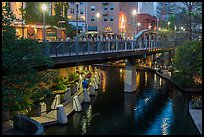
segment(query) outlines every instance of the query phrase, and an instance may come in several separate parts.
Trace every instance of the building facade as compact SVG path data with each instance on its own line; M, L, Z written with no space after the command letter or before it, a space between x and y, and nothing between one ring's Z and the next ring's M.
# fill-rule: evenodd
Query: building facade
M123 37L132 39L135 34L141 30L146 29L156 30L155 3L151 2L93 2L68 2L70 8L66 11L66 15L61 14L69 19L68 23L74 25L76 30L76 23L78 22L78 30L80 30L80 33L85 32L92 31L96 31L102 33L114 33L121 34ZM14 23L16 30L17 36L22 37L29 38L33 38L37 39L41 41L43 38L43 23L31 24L26 24L22 20L22 16L19 7L26 7L26 2L8 2L11 10L18 19ZM46 39L50 41L62 40L66 40L65 28L59 28L55 26L52 29L50 25L46 25ZM50 16L55 15L54 8L55 2L49 2L48 12ZM78 10L78 20L76 15ZM136 11L135 15L132 11Z

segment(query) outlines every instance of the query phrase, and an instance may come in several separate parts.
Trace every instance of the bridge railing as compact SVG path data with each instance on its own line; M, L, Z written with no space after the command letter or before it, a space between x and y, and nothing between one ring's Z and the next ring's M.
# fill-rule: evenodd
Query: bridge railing
M50 45L46 47L46 51L45 49L43 49L43 53L50 57L65 56L73 56L77 55L76 52L76 48L78 49L78 55L98 54L108 53L119 52L130 51L145 50L152 49L160 47L161 48L173 47L176 46L181 45L179 42L171 40L169 41L164 41L148 40L150 41L144 40L140 40L134 41L130 40L122 41L118 40L115 40L111 41L79 41L78 46L78 47L74 47L76 46L76 42L49 42L48 45Z

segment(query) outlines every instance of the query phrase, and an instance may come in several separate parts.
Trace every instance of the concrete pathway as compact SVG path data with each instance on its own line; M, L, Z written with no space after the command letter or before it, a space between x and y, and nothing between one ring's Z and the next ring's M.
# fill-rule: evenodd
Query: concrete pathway
M51 111L45 115L44 116L30 117L31 119L35 120L44 126L56 124L57 122L57 110L53 110ZM77 95L79 95L79 98L81 102L83 99L83 88L81 88L72 96L72 100L66 104L64 104L64 107L65 113L68 117L73 111L74 113L73 105L73 101L72 101L74 96Z
M201 135L202 135L202 109L193 109L191 104L191 100L189 103L189 112L195 124Z

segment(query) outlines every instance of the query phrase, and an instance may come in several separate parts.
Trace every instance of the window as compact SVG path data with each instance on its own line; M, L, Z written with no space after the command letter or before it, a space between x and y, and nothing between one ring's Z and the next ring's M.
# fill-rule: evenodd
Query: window
M83 2L79 2L81 6L82 4L83 6Z
M91 22L94 22L95 21L95 17L93 16L91 16Z
M104 21L107 21L108 19L106 15L104 18Z
M95 12L93 11L95 11L95 6L91 6L91 11Z
M111 4L110 7L110 11L113 11L114 9L114 4Z
M104 6L104 11L107 11L108 10L108 6Z
M71 8L70 11L71 14L74 14L74 9Z
M114 16L110 16L110 21L113 22L114 20Z
M80 14L84 14L84 12L81 8L80 13Z

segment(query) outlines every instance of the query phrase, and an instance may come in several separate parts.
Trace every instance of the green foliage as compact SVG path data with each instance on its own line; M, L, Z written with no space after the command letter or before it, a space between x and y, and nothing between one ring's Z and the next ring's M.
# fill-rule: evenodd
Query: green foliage
M177 48L176 53L173 60L173 66L175 70L179 70L177 74L174 73L173 75L173 79L177 80L179 83L186 87L189 86L195 86L194 82L193 81L193 76L195 76L197 74L202 76L202 45L201 41L185 41L187 42L183 43L183 46Z
M13 20L17 19L16 18L13 14L8 7L8 3L7 2L5 6L2 6L2 26L8 26L12 24Z
M72 73L68 76L70 81L75 81L79 79L79 75L78 77L77 73Z
M33 69L33 65L51 65L52 63L50 59L46 57L41 54L42 53L41 49L43 45L37 41L30 39L25 39L15 40L15 29L10 26L2 26L3 30L2 37L2 71L4 75L2 78L2 110L11 112L12 115L18 112L28 112L35 101L36 102L41 100L47 96L53 93L49 90L50 81L48 80L49 78ZM9 18L11 14L2 14L4 19ZM12 24L11 19L10 22L5 22L8 24Z
M199 98L192 99L192 108L195 109L202 109L202 97L197 97Z

